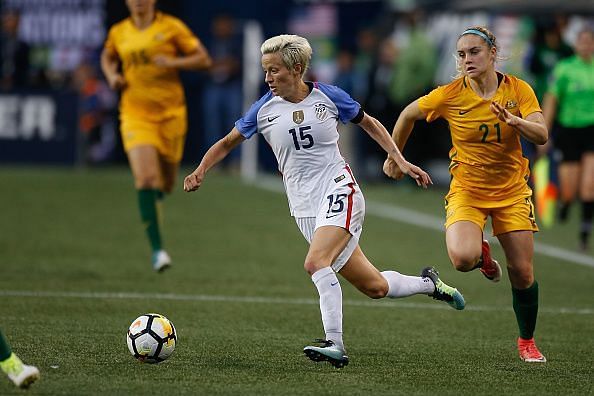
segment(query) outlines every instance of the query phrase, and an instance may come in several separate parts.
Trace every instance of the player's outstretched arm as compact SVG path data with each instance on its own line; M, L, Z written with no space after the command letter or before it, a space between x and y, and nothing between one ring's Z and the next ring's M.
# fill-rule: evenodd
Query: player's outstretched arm
M388 154L388 157L395 163L402 175L407 174L416 181L418 185L425 188L432 183L430 176L422 169L406 160L392 139L384 126L375 118L365 113L363 118L359 124Z
M398 148L398 149L402 151L411 133L416 120L426 118L419 108L417 99L406 107L399 115L392 132L392 139ZM398 180L403 177L403 172L396 162L392 157L388 156L383 166L383 172L389 177Z
M212 65L212 59L208 52L200 41L195 51L178 57L171 57L161 54L159 54L153 57L153 61L157 66L174 68L182 70L201 70L210 68Z
M114 51L104 48L101 54L100 62L102 70L109 85L111 89L118 90L124 88L126 84L126 80L118 70L120 62L118 55Z
M184 191L189 192L194 191L201 187L203 181L207 171L226 157L230 151L244 141L245 139L236 128L231 129L233 130L208 149L197 168L189 175L184 178Z

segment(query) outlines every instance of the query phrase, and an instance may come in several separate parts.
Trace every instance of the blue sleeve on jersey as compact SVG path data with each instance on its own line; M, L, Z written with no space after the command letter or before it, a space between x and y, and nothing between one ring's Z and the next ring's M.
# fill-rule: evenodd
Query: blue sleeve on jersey
M244 116L235 122L235 126L238 130L242 136L248 139L256 133L258 132L257 117L260 108L274 96L272 92L268 92L251 106L249 110L244 114Z
M346 123L354 119L358 114L362 106L347 93L339 87L322 83L317 83L317 88L330 98L331 101L337 106L339 114L339 118L342 123Z

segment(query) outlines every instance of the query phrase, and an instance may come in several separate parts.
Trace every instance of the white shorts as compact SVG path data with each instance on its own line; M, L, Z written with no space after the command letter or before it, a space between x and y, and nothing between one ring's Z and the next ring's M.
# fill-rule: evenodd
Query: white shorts
M309 244L311 243L315 230L320 227L329 225L344 228L351 234L351 238L344 249L330 267L336 272L339 272L351 256L358 244L362 230L365 212L365 202L363 194L356 184L351 183L341 186L337 186L326 194L325 202L320 205L317 217L296 217L295 220L301 232Z

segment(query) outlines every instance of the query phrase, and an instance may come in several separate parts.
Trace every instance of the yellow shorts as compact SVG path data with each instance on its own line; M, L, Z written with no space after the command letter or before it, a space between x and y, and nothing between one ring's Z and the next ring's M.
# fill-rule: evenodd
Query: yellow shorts
M130 117L122 116L120 129L124 148L126 152L138 146L145 145L149 145L154 146L167 162L174 163L179 163L182 158L187 127L186 113L182 115L169 118L159 121L154 121L142 119L139 117Z
M503 201L487 201L479 199L467 193L459 191L453 192L449 192L445 200L446 220L445 225L446 229L455 222L462 221L470 221L476 224L483 230L488 216L491 216L493 235L498 235L514 231L524 231L526 230L535 232L539 231L534 214L534 206L531 199L531 195L524 194L509 198Z

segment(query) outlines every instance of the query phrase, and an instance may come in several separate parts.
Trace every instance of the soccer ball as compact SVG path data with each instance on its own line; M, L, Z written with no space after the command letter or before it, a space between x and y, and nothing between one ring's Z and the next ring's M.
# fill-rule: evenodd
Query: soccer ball
M177 336L175 328L172 322L162 315L154 313L150 313L142 315L133 321L128 330L127 335L127 343L130 353L137 359L142 362L151 363L158 363L164 361L171 355L175 348L177 340Z

